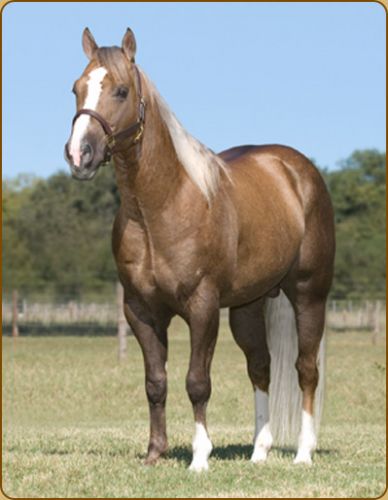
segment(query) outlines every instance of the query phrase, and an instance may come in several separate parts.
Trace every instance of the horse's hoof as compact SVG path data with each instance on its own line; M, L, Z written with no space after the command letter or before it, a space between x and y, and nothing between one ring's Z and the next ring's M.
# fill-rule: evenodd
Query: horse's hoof
M144 461L144 465L147 466L151 466L155 465L158 460L159 457L157 456L148 456Z
M164 456L167 452L168 450L168 446L167 444L165 445L156 447L151 445L148 450L147 456L144 461L144 465L155 465L159 458Z
M298 453L295 458L293 462L295 464L301 464L311 466L312 464L312 459L310 453Z
M159 459L161 457L162 457L165 452L152 452L151 454L150 452L144 461L144 465L151 466L155 465Z
M199 473L200 472L208 471L209 467L207 460L203 461L193 461L189 467L189 470L192 471Z
M251 459L250 459L252 463L262 463L266 461L267 460L268 452L267 450L263 448L258 448L260 449L255 450L253 454L252 455Z

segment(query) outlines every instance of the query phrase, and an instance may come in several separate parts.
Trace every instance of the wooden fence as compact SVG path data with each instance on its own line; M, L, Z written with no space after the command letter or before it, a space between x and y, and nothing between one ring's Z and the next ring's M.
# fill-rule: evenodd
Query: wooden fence
M12 333L15 337L19 333L38 333L39 329L43 334L52 332L63 333L114 334L119 331L122 338L125 327L125 321L121 310L122 298L122 292L118 286L117 291L117 300L109 303L79 303L72 301L65 304L33 303L19 297L14 292L12 302L2 302L2 315L3 333ZM326 323L328 329L334 331L360 330L380 333L385 332L386 322L386 305L384 300L375 300L341 301L337 300L328 302ZM226 310L221 313L226 315ZM125 351L124 343L122 345Z
M372 300L354 301L350 300L346 301L337 301L333 300L328 303L327 314L327 319L326 323L328 328L332 330L348 330L385 331L386 319L386 306L385 301L380 300L370 301Z

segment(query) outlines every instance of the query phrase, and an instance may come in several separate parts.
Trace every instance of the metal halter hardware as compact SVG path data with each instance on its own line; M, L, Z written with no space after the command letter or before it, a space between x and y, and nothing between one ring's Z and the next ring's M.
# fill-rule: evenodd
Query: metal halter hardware
M95 111L87 108L80 109L75 115L72 122L72 127L80 115L87 115L98 121L102 128L105 134L107 148L105 153L104 164L110 161L112 154L129 149L139 142L143 134L144 128L145 118L146 102L142 92L141 78L139 70L135 64L132 66L134 67L137 79L138 114L138 120L128 127L116 133L113 132L112 128L105 118ZM119 148L119 142L128 138L132 138L130 144L125 146L125 148Z

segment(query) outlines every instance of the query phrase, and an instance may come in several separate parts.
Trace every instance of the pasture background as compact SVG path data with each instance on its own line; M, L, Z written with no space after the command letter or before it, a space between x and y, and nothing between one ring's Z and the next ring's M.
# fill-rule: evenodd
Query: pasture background
M116 497L121 496L328 496L363 497L380 495L385 487L385 355L384 318L380 318L379 335L373 333L377 323L366 314L356 316L337 309L333 326L345 332L328 334L327 398L319 449L312 468L292 466L293 449L274 448L267 464L258 467L249 463L253 426L253 399L243 357L223 324L213 366L213 395L209 407L209 428L214 446L209 474L198 476L188 473L194 420L184 387L189 343L187 329L180 321L174 322L170 337L168 419L170 450L168 457L153 469L142 467L148 436L148 413L143 384L143 360L133 337L128 338L128 357L123 363L117 363L117 339L108 336L116 331L116 307L112 305L113 319L103 320L105 302L115 303L116 272L111 253L110 232L119 201L112 169L101 170L92 184L75 183L64 169L63 148L74 111L74 98L69 90L86 63L79 39L84 26L89 26L101 44L118 43L128 23L134 30L139 44L138 60L188 129L216 152L237 143L277 143L292 144L314 160L324 177L332 197L336 215L337 241L336 268L331 300L385 301L386 156L385 151L385 60L386 16L380 5L373 3L194 3L159 4L102 2L98 3L14 2L3 11L4 110L3 207L3 330L11 331L8 304L18 291L19 338L3 338L3 487L10 496ZM77 320L77 306L90 302L98 303ZM349 317L356 328L367 327L369 331L349 331ZM231 71L230 61L235 61L240 71ZM53 305L63 307L58 316Z
M170 449L168 456L153 468L143 467L148 435L148 411L144 390L142 357L134 337L128 338L128 357L123 363L117 363L117 339L110 337L33 337L3 338L3 489L8 495L34 497L259 497L377 497L385 490L385 358L385 337L379 336L376 346L371 343L371 333L361 332L327 333L327 372L326 401L318 449L312 468L292 465L295 449L274 447L265 465L254 465L249 462L253 429L253 398L245 367L245 361L223 320L213 366L213 392L208 411L208 425L214 448L208 474L196 475L188 471L193 431L191 407L185 392L185 381L189 352L188 330L182 321L175 320L170 330L169 389L167 412Z

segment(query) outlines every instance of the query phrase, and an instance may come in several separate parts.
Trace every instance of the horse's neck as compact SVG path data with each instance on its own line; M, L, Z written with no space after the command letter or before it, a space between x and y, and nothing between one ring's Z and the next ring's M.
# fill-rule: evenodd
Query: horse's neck
M178 192L185 178L184 170L178 159L167 128L161 117L157 103L149 96L147 102L146 121L143 136L141 141L123 155L119 155L114 159L117 183L121 199L121 206L133 218L144 218L146 214L152 217L161 211L167 201L171 201Z

